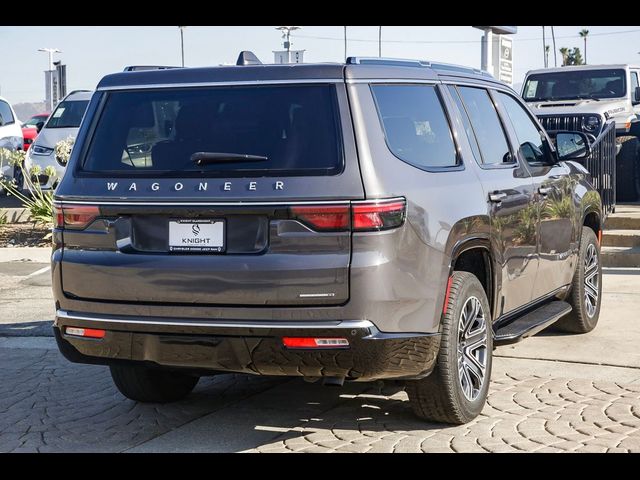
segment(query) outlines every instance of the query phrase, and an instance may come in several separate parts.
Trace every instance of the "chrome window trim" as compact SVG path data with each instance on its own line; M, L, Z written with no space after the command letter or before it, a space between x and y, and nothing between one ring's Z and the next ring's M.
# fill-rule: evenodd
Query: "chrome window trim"
M374 202L378 201L383 202L406 200L403 196L386 198L356 199L358 200L336 200L306 201L286 200L261 202L259 201L240 201L218 202L191 202L167 201L151 202L142 200L138 201L85 201L63 200L54 200L55 206L72 205L112 205L135 206L139 205L144 206L218 206L222 207L229 206L273 206L282 205L286 206L297 205L324 205L328 204L335 205L344 205Z

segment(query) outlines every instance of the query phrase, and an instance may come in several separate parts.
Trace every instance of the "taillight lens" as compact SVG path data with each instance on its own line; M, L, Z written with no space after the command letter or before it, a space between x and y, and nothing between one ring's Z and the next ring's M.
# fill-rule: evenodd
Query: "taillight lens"
M290 209L292 217L296 219L317 231L341 231L348 230L349 226L349 216L350 210L348 205L317 205L312 206L295 206Z
M352 223L354 231L377 231L391 229L399 227L403 224L405 218L406 202L404 199L394 199L392 200L384 200L353 203L352 208Z
M82 229L89 225L92 222L99 216L99 207L95 206L73 205L67 205L63 206L57 205L54 208L54 224L55 228L70 229Z

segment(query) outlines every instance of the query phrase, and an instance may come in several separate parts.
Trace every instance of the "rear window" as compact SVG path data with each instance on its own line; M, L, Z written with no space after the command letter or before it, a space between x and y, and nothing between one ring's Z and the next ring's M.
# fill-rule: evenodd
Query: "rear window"
M128 175L149 175L174 173L211 176L258 176L335 175L342 171L343 163L336 93L333 85L289 85L285 86L244 86L113 92L109 93L84 162L83 171ZM242 159L243 154L251 156L250 160Z
M77 100L75 101L64 101L60 103L49 118L46 128L78 128L81 122L89 102L88 100Z

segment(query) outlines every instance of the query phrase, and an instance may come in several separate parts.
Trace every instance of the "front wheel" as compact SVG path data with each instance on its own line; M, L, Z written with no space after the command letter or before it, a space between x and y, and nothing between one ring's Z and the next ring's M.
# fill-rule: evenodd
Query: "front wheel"
M454 272L452 279L448 304L442 319L441 345L434 371L428 377L418 380L407 381L406 389L412 409L417 416L427 420L455 424L464 424L474 419L482 410L486 402L491 374L493 341L492 322L489 304L484 290L477 277L467 272Z
M113 381L120 392L129 399L147 403L165 403L179 400L187 396L194 388L199 381L199 377L177 372L168 371L157 368L152 368L141 365L112 365L110 368Z
M571 313L559 320L556 324L559 329L571 333L587 333L593 330L597 325L600 311L602 291L601 279L602 275L600 257L600 247L595 233L591 228L583 227L577 266L573 278L568 300L573 309Z

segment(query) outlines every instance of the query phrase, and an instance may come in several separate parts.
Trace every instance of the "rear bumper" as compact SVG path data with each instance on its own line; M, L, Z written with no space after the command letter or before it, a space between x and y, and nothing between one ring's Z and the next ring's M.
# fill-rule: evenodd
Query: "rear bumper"
M333 376L362 381L390 378L415 378L428 375L434 366L440 343L440 334L389 334L380 332L371 322L365 320L284 322L233 322L184 319L90 315L58 310L53 330L60 350L68 360L78 363L105 364L136 362L144 362L170 368L191 370L203 374L219 372L237 372L262 375L299 376L314 377ZM349 346L345 348L305 349L286 349L282 343L283 336L296 337L340 337L349 340ZM87 339L64 334L64 326L104 329L107 333L103 339Z

